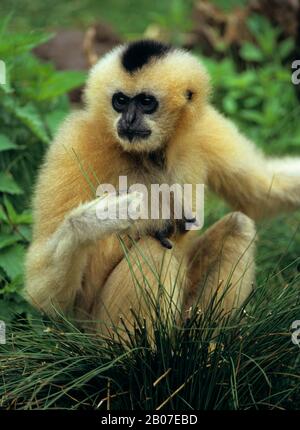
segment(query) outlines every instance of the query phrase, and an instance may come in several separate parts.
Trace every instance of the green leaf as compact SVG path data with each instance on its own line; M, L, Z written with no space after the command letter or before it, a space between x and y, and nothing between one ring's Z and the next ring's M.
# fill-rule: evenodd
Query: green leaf
M55 98L66 93L75 88L77 88L84 84L86 79L86 73L77 71L60 71L62 72L57 72L44 81L37 96L36 95L37 100L43 101Z
M24 224L31 224L32 222L32 215L30 211L28 210L24 210L21 214L17 213L11 202L7 197L8 196L4 196L4 205L6 209L8 216L9 220L15 225Z
M17 214L17 223L20 224L28 224L28 225L32 224L32 215L31 211L27 210L24 210L21 214Z
M262 16L257 14L250 16L247 22L249 28L251 32L255 38L260 49L264 57L270 60L274 58L274 54L277 47L277 40L279 35L281 31L280 28L277 28L272 25L269 20Z
M1 297L2 300L8 298L8 295L14 295L14 302L19 302L21 298L22 301L21 295L19 294L23 285L23 278L22 274L19 275L17 275L14 279L7 283L6 284L0 291L0 294L4 297Z
M0 192L12 194L17 195L22 194L23 192L19 186L15 181L11 174L4 172L0 172Z
M261 101L260 98L254 95L250 97L249 97L244 100L244 106L248 109L252 109L258 106Z
M11 11L10 13L5 16L5 17L0 20L0 36L4 36L3 35L6 31L8 27L8 26L12 20L13 14Z
M2 205L0 205L0 221L1 221L7 224L8 222L8 220L6 214Z
M240 50L240 54L242 58L246 61L253 62L261 62L264 60L264 56L260 49L258 48L254 45L248 42L245 42L242 46Z
M32 237L32 232L31 227L30 225L26 225L22 224L23 225L18 225L18 231L20 234L19 238L23 240L25 239L28 243L31 241Z
M295 45L294 40L291 38L289 38L284 40L279 44L278 49L279 55L282 60L286 59L293 51L295 47Z
M26 106L22 107L17 107L13 110L17 118L32 131L33 134L45 143L49 143L50 139L45 129L45 127L41 119L40 113L38 111L30 102Z
M67 110L63 111L64 110L54 110L56 111L49 112L45 117L47 124L52 136L56 133L60 125L63 121L68 113Z
M29 102L26 105L22 106L14 99L10 96L6 95L2 100L3 105L6 110L12 114L33 133L39 139L45 143L49 143L50 141L49 137L46 131L40 114L38 110L33 103Z
M9 220L14 224L18 223L17 222L17 214L13 206L10 201L7 197L8 196L4 196L4 205L8 215Z
M241 113L241 117L246 120L259 124L262 124L264 120L263 116L260 112L252 110L243 110Z
M0 250L5 248L19 241L20 239L18 236L9 234L0 234Z
M0 58L4 59L17 56L25 52L30 52L33 48L46 42L53 37L53 34L46 33L40 32L33 32L29 33L6 33L4 37L1 38L0 47Z
M237 76L236 75L232 76L224 76L224 84L227 84L230 89L230 93L232 92L232 88L239 92L239 96L241 97L244 93L243 92L248 90L249 86L253 86L257 81L257 76L255 72L250 70L244 72L244 73Z
M16 149L19 149L19 146L14 143L5 135L4 134L0 134L0 152L5 151Z
M232 97L228 95L223 100L223 105L225 112L229 113L230 114L234 114L237 110L238 108L236 100Z
M12 280L18 276L22 275L23 271L23 267L25 251L24 246L17 244L4 249L0 251L0 266Z

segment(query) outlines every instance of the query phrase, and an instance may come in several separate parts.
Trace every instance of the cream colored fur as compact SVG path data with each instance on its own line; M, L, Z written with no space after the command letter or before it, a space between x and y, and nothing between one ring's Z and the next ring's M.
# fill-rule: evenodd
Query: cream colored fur
M99 328L105 332L112 323L120 325L120 315L132 322L132 308L149 317L149 307L143 296L143 289L157 291L161 282L153 270L154 266L163 276L166 290L174 297L173 304L164 301L164 310L171 306L184 312L200 297L199 306L204 310L215 291L221 295L228 283L230 287L223 301L224 310L228 312L240 305L250 292L254 277L254 247L255 229L253 220L300 208L300 158L269 159L236 129L233 123L216 111L209 102L210 86L207 72L198 60L184 51L177 50L153 62L131 75L121 68L120 56L125 47L121 46L106 56L92 69L87 83L85 108L69 116L50 147L39 175L34 198L34 232L26 263L26 295L34 305L47 313L52 313L54 308L99 320ZM99 221L95 216L95 194L89 184L110 183L116 186L120 175L127 175L129 184L140 182L148 186L152 183L203 183L227 200L236 212L225 217L201 236L194 232L172 238L176 246L173 251L167 251L147 233L149 225L160 227L161 221L136 222L134 226L126 221ZM121 90L130 95L144 91L153 93L159 100L159 109L146 120L152 131L150 138L131 144L119 138L115 129L119 116L111 107L112 93ZM165 169L151 167L147 161L147 153L163 148L167 159ZM104 200L116 199L121 205L124 198L139 200L138 194L125 196L106 196ZM129 249L127 259L115 233L120 233ZM138 251L126 238L130 231L138 241ZM194 97L188 102L186 90L192 91ZM147 264L151 255L153 267ZM180 282L174 282L179 272ZM140 257L144 254L148 255L147 260Z

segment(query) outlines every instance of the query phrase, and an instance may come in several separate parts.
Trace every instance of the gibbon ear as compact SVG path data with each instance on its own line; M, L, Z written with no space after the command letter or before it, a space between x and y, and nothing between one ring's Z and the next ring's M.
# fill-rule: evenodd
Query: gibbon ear
M185 94L186 97L188 101L191 101L193 97L194 94L193 91L189 90L187 90Z

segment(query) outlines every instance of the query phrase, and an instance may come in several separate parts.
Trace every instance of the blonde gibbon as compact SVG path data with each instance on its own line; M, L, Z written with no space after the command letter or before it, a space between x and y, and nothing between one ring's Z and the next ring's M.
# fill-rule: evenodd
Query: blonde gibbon
M151 312L145 293L151 291L156 298L163 282L166 294L162 300L161 310L167 314L172 308L183 315L195 302L204 312L214 293L222 294L228 288L222 299L222 306L225 313L240 307L251 291L254 280L255 221L284 211L293 210L300 207L300 158L288 158L276 159L267 157L227 119L210 104L210 80L207 72L199 60L186 51L148 40L121 45L102 58L91 70L85 90L85 107L69 116L64 122L49 149L39 174L34 196L34 223L33 240L28 252L26 264L26 295L33 305L51 316L58 308L64 313L97 321L99 330L104 333L113 325L120 326L120 317L132 325L134 312L148 318ZM202 234L194 230L183 232L176 220L98 219L96 205L106 209L115 204L120 208L127 204L137 207L144 197L137 191L104 195L99 199L93 189L100 183L111 184L117 188L120 176L127 176L128 185L139 183L149 188L151 184L203 184L226 200L234 210Z

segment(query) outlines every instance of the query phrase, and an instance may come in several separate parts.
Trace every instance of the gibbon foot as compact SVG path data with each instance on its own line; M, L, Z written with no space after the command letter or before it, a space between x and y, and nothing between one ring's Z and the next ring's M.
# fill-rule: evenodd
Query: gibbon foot
M185 309L188 309L195 304L199 305L201 310L205 310L210 304L213 298L218 301L225 313L230 313L234 309L239 308L251 292L254 279L254 275L255 267L254 263L255 239L256 234L254 222L248 217L240 212L233 212L226 216L210 228L201 236L195 239L189 255L191 259L189 273L190 283L185 300Z
M129 331L133 330L135 323L135 315L138 315L141 319L145 318L149 333L153 335L153 322L156 317L158 303L160 308L160 316L170 323L174 323L173 318L177 315L179 320L181 312L183 287L185 283L186 268L185 261L173 253L167 253L153 237L148 236L139 240L136 246L132 247L128 253L115 268L108 278L100 294L92 312L93 319L100 322L98 326L102 334L108 334L114 331L112 327L121 329L122 333L126 336L122 319Z

